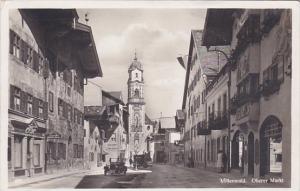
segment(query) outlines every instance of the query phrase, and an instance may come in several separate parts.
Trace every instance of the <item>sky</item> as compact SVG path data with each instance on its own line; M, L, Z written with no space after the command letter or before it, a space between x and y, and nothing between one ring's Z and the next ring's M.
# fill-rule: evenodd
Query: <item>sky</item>
M206 10L202 9L143 9L77 9L80 18L79 21L85 23L85 14L88 13L89 20L87 24L91 26L103 74L102 78L89 79L89 83L85 88L85 94L88 103L95 103L98 95L99 89L96 84L106 91L122 91L123 99L127 104L127 91L128 69L134 57L135 50L136 51L138 60L142 62L144 70L146 113L152 120L161 116L161 114L166 117L175 116L177 109L181 109L183 96L185 76L185 70L178 62L176 57L188 54L188 50L190 41L191 30L196 29L203 29L205 18Z

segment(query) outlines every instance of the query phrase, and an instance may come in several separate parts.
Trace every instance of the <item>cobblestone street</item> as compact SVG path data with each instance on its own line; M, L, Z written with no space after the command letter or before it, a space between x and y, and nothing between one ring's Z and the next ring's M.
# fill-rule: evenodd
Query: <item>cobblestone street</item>
M241 178L236 175L228 174L221 174L203 169L189 168L177 166L155 164L148 170L139 170L137 171L129 170L126 176L118 175L120 176L112 175L104 176L102 171L94 172L73 174L62 178L52 179L38 183L28 184L21 188L94 188L204 188L211 187L215 188L222 187L234 188L245 187L284 187L284 184L280 183L251 183L251 178L246 178L244 183L225 183L226 179L233 180L240 180Z

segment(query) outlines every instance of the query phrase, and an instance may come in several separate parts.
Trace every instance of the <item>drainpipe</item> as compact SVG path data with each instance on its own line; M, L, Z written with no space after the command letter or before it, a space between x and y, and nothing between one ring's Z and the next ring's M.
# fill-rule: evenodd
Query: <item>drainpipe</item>
M232 68L230 60L227 60L229 64L228 69L228 81L227 86L228 84L228 110L227 114L228 120L228 132L227 149L227 171L229 174L230 170L230 164L231 158L230 151L231 129L231 116L230 112L231 106L230 100L231 90L230 92L231 88L231 66Z

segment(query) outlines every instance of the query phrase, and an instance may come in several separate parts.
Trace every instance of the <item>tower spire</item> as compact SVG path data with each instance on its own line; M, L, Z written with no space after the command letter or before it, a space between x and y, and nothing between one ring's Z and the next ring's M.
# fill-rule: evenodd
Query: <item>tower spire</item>
M137 60L137 53L135 48L135 51L134 56L135 54L134 59L135 60Z

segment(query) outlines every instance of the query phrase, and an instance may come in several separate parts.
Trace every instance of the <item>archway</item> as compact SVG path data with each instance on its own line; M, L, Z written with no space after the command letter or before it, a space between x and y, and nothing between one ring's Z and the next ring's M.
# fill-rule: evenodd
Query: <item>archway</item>
M254 136L252 132L251 132L248 137L248 175L254 175Z
M244 148L243 143L244 142L239 130L237 130L234 135L233 138L231 146L231 168L234 169L239 169L243 170L244 166L244 163L242 158L243 156L243 152Z
M281 175L282 171L282 124L277 117L273 116L268 116L262 124L260 131L260 176L264 176L270 174L277 175Z

